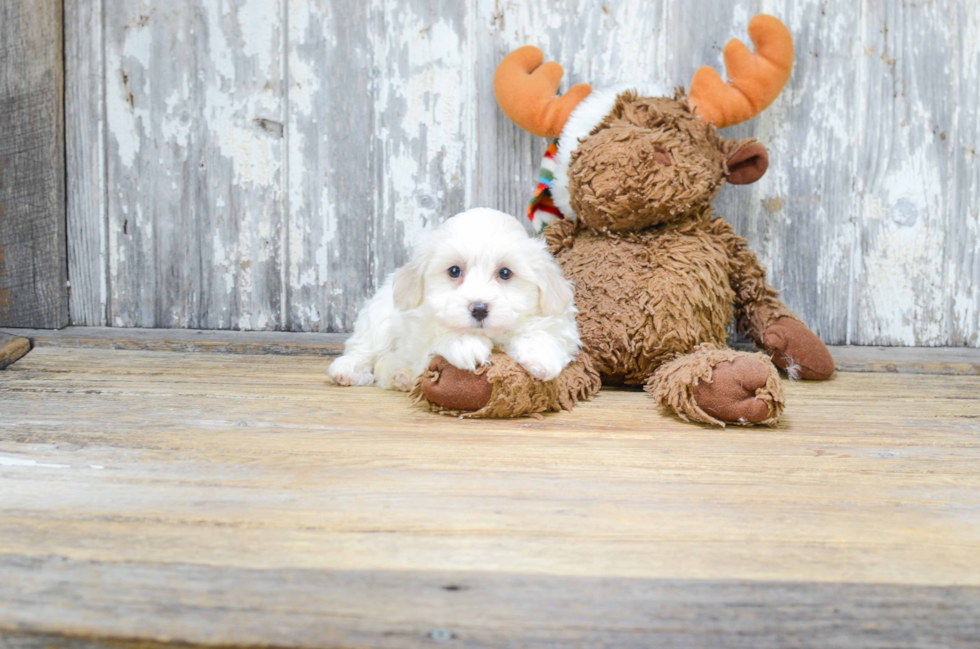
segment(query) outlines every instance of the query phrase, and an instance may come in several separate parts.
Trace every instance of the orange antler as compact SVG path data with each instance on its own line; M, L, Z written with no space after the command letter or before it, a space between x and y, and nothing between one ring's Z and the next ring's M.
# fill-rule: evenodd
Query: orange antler
M697 70L692 80L688 100L695 113L704 120L714 123L716 127L723 128L752 119L773 102L788 81L793 63L794 55L792 36L784 24L776 18L768 15L757 15L749 23L748 32L756 50L754 56L739 39L730 39L723 52L729 83L724 83L716 71L707 65Z
M537 136L552 138L558 137L571 112L591 91L591 86L584 84L575 85L563 96L556 96L563 73L563 68L555 62L542 63L545 55L535 46L524 46L509 54L497 67L494 78L494 88L498 103L505 114L520 127Z

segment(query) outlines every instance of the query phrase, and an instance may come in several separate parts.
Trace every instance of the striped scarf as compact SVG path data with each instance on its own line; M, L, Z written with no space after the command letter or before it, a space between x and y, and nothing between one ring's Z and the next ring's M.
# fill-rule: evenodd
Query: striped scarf
M554 179L554 173L557 163L558 140L556 139L551 142L544 155L537 184L532 198L528 205L527 214L535 233L540 235L548 223L556 219L562 219L566 218L553 202L551 190Z

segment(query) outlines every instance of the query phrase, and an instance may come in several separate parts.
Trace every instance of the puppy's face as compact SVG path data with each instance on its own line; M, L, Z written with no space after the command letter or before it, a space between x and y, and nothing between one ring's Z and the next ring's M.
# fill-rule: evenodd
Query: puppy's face
M572 289L541 240L530 238L515 218L494 210L474 209L449 219L424 242L411 262L396 273L394 285L394 298L397 307L404 310L425 306L439 323L453 332L479 334L494 338L513 330L523 318L562 314L571 306Z
M514 328L521 316L538 314L538 288L512 245L499 235L488 241L456 240L444 250L437 250L431 260L424 282L424 300L441 324L458 333L481 333L489 337L499 336Z

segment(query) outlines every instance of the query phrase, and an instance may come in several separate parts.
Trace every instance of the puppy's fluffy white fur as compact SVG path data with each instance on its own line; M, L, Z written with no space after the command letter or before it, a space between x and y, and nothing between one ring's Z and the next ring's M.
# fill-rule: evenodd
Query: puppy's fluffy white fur
M573 360L581 347L571 286L541 239L529 237L516 218L496 210L481 208L466 211L447 220L421 243L410 262L389 276L377 294L361 310L343 356L334 361L328 372L333 382L342 385L370 385L408 391L436 354L458 368L472 370L488 361L493 348L499 346L535 378L551 381ZM474 314L474 305L486 304L486 316L481 322Z

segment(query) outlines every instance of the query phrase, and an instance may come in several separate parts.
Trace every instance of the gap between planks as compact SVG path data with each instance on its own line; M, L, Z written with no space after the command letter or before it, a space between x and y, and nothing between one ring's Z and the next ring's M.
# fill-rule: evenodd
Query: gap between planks
M341 354L348 334L287 332L125 328L91 327L68 327L60 330L28 329L0 329L11 335L30 339L35 347L48 347L131 350L142 351L207 352L238 354L269 354L299 356L336 356ZM867 372L956 375L980 375L980 348L935 347L830 346L839 372Z

